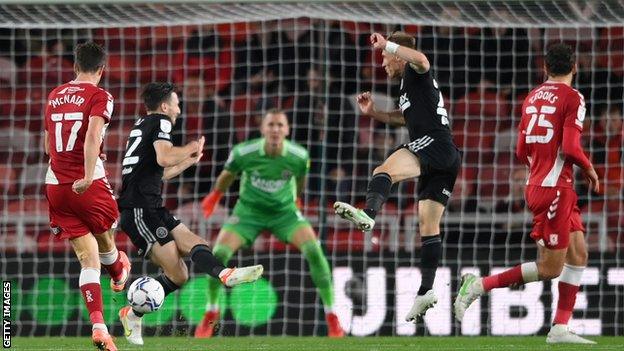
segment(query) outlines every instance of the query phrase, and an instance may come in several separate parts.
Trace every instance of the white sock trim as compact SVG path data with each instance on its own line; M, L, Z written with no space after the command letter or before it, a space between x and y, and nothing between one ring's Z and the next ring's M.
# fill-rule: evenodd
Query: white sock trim
M560 281L576 286L580 286L581 279L584 271L585 267L581 266L577 266L566 264L565 263L562 272L560 276Z
M98 329L103 330L108 333L108 330L106 325L102 323L94 323L92 327L92 330Z
M94 283L100 284L100 271L99 269L91 268L83 268L80 273L79 280L79 286L82 286L87 284Z
M102 265L111 265L117 260L119 253L117 249L118 248L115 248L109 252L105 253L99 253L99 257Z
M324 306L324 311L326 315L330 313L334 313L334 311L333 306Z
M529 263L525 263L521 264L521 271L524 283L528 283L537 281L538 279L538 268L536 262L527 262Z

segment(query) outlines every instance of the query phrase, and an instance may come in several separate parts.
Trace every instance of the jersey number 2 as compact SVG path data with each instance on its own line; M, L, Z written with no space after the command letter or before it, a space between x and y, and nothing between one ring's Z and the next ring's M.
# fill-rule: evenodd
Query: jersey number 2
M128 174L132 172L133 168L131 167L126 167L136 164L139 160L139 156L132 156L132 153L135 151L142 140L142 134L141 130L137 129L133 129L130 134L129 140L128 141L128 145L126 153L122 162L123 169L121 174Z
M554 114L556 110L556 106L547 106L545 105L541 107L539 115L536 106L529 106L525 109L526 114L530 114L531 116L526 132L525 141L527 144L536 143L545 144L550 142L554 135L554 132L552 123L546 119L546 115L550 115ZM546 128L546 135L531 135L536 122L539 127Z

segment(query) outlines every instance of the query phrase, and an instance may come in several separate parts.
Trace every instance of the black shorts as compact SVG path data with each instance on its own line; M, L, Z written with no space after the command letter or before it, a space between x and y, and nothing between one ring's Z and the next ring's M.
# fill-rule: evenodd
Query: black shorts
M162 246L175 239L170 232L182 222L175 217L165 208L160 208L121 208L119 224L121 228L128 236L138 250L139 255L147 257L154 243L158 242Z
M452 141L446 140L436 140L432 137L426 135L407 144L400 145L400 148L405 148L414 154L419 158L421 169L421 174L419 178L417 190L419 200L429 199L440 203L446 206L454 187L455 182L461 167L461 155L459 151Z

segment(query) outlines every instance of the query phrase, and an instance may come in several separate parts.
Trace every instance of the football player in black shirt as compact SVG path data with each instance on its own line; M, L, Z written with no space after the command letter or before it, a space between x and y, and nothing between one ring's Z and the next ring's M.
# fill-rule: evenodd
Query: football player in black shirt
M148 116L138 119L130 133L122 163L122 188L118 201L120 212L120 226L139 250L139 254L149 259L164 271L156 278L164 288L165 296L181 287L188 279L189 275L187 265L181 256L189 256L201 271L218 279L225 285L230 287L243 283L255 281L261 276L263 269L262 265L237 268L226 268L214 257L205 240L192 232L166 209L162 205L162 190L163 180L173 178L201 159L204 143L204 137L180 147L173 146L170 133L180 112L179 101L173 83L149 83L142 93ZM119 315L125 330L126 337L130 343L142 345L141 326L141 314L127 306L120 310Z
M438 301L432 289L436 271L441 254L440 221L446 205L454 186L459 169L461 156L452 139L447 111L444 106L444 100L430 69L430 63L424 54L414 49L416 39L402 32L395 32L386 39L380 33L373 33L370 38L374 49L383 50L383 66L390 78L401 79L399 109L387 112L377 111L368 91L356 97L358 104L362 112L379 121L393 125L407 127L411 142L401 146L374 170L372 178L369 183L365 209L358 209L346 203L336 202L333 207L338 215L352 222L361 230L369 231L373 229L375 217L388 197L392 184L418 176L418 209L420 234L422 242L420 267L422 276L422 282L413 306L406 316L407 321L415 321Z

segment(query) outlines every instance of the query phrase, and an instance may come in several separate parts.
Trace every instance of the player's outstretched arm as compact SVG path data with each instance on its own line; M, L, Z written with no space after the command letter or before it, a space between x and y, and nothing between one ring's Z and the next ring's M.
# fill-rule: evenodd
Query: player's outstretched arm
M177 176L183 172L191 166L199 162L203 156L203 152L202 152L205 141L205 138L202 136L198 141L198 151L188 157L177 164L169 167L165 167L163 173L162 180L167 180Z
M426 56L420 51L403 46L397 44L386 40L384 36L378 33L373 33L370 37L371 43L375 49L384 50L399 57L400 58L408 62L415 71L421 74L428 72L430 68L430 64Z
M185 160L201 153L203 148L203 141L201 144L202 149L200 149L200 141L192 141L181 147L174 147L171 142L158 140L154 142L154 146L156 153L157 162L160 166L165 168L175 166Z
M223 170L218 177L214 187L212 191L203 199L202 204L202 208L205 219L206 218L210 217L214 211L214 209L219 202L223 195L236 179L236 174L231 172L227 170Z
M97 116L90 116L88 127L85 137L84 146L84 178L74 181L72 188L74 192L81 194L85 192L89 187L92 184L95 170L96 163L99 157L101 143L102 141L102 132L107 119Z
M369 116L378 121L389 124L395 126L405 126L405 121L401 111L399 109L391 111L377 111L370 92L365 92L358 95L356 99L361 112Z

